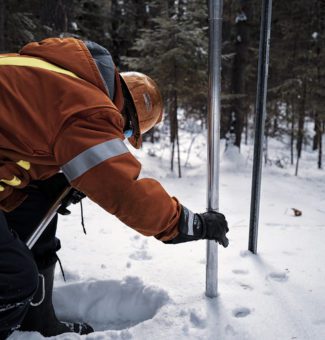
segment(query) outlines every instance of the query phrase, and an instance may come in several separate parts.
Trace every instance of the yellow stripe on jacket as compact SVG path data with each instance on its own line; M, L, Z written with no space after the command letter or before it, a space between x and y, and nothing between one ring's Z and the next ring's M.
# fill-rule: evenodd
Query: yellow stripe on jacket
M13 66L28 67L32 67L39 68L58 73L67 75L74 78L79 78L76 74L72 72L59 67L55 65L40 59L31 57L11 56L0 56L0 66Z

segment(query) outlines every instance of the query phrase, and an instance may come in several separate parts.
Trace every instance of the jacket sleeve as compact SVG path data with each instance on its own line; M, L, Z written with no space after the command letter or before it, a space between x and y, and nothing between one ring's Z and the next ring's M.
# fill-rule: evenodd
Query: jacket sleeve
M67 176L72 186L85 194L108 212L114 215L130 227L147 236L153 236L162 241L170 240L178 235L178 223L180 216L181 207L176 198L170 197L157 180L148 178L138 179L141 168L141 164L137 161L127 149L123 142L123 121L119 111L113 111L94 114L85 118L74 119L64 126L56 138L54 145L54 154L59 165ZM115 150L110 150L111 145Z

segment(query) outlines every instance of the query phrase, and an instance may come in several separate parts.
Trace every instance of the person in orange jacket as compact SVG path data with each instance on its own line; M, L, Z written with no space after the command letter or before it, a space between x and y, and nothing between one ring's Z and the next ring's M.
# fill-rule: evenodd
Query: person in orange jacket
M0 304L0 339L4 339L14 330L37 331L46 337L72 331L83 335L94 331L87 323L65 323L57 320L52 303L54 269L60 244L55 236L57 221L56 215L45 232L30 252L24 244L67 182L124 223L144 235L153 236L167 244L174 244L202 239L216 240L226 248L228 227L224 215L214 212L195 214L185 207L175 198L168 195L158 181L148 178L138 179L141 165L132 155L123 141L126 137L135 148L141 147L141 135L162 120L163 104L158 87L154 81L146 75L135 72L119 73L108 51L97 43L71 38L51 38L25 45L18 54L0 54Z

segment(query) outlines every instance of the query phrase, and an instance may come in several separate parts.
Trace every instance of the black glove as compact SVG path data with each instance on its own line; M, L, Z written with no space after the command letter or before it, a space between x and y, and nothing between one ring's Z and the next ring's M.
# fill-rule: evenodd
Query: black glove
M200 214L195 214L188 209L182 205L182 210L179 222L179 235L175 238L169 241L164 242L173 244L180 243L202 239L214 240L226 248L230 242L225 234L229 231L228 227L227 222L224 215L220 213L212 211Z
M200 214L199 215L204 226L203 236L202 238L210 240L214 240L223 246L227 247L229 243L228 237L227 239L226 234L229 230L227 222L224 215L220 213L213 211Z

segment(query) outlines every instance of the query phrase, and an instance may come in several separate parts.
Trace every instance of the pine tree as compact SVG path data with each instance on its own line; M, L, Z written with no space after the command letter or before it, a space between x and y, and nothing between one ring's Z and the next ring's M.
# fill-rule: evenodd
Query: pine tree
M27 2L23 2L16 0L12 0L10 1L5 1L5 19L3 24L5 28L5 48L7 51L11 51L15 52L20 49L20 47L29 42L39 39L42 35L43 31L40 23L39 16L39 11L40 5L38 1L34 0L30 0Z
M228 135L229 137L228 142L240 148L243 129L246 114L249 109L246 92L247 92L246 76L249 63L248 62L249 32L249 23L252 19L251 14L251 2L248 0L238 2L238 7L236 17L234 21L235 28L233 45L234 43L234 55L232 67L230 86L230 90L233 97L231 105L228 111L229 119L229 131Z
M207 31L202 29L202 18L207 19L205 1L197 1L189 4L185 1L171 2L167 3L161 0L157 0L150 4L149 9L154 15L150 21L153 28L143 29L140 37L135 42L134 50L138 52L138 57L128 58L126 59L130 68L137 69L151 76L159 83L164 99L170 125L170 137L172 148L171 167L173 170L175 146L178 148L178 159L179 157L178 116L179 108L186 108L187 114L200 115L205 114L202 109L206 110L207 92ZM181 177L180 162L178 172Z
M47 26L52 30L54 34L60 32L68 32L70 27L72 11L73 4L73 0L43 0L42 2L40 14L41 23L46 26Z

